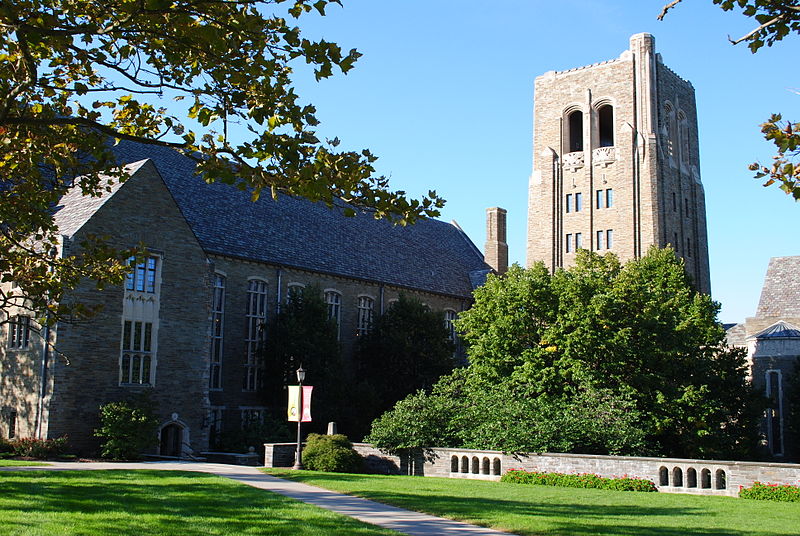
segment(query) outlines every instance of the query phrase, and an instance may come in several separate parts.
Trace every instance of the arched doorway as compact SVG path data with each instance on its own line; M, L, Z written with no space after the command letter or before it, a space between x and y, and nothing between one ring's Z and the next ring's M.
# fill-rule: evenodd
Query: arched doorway
M184 427L174 421L162 427L160 434L160 446L159 453L163 456L167 456L180 457L182 453L182 448L184 432Z

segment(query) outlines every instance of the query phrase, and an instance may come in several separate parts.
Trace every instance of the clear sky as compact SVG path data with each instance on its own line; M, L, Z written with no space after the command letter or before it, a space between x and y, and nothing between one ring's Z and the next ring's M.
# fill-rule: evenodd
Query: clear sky
M783 112L785 117L798 121L797 68L798 39L795 35L754 55L743 45L732 46L726 37L739 37L754 27L753 21L736 13L726 13L708 0L685 0L660 23L656 18L666 0L343 0L344 8L331 7L327 17L308 16L300 20L308 38L324 38L364 53L348 76L339 75L318 84L298 75L298 94L317 106L323 136L338 136L347 150L367 147L378 156L377 171L391 177L392 187L418 196L434 188L448 201L441 219L456 220L481 250L484 246L486 207L501 206L508 210L510 261L525 264L527 182L531 171L533 79L546 71L568 69L614 58L627 49L630 35L641 32L652 33L667 66L694 85L698 104L701 174L706 196L713 298L722 303L721 322L736 322L754 314L768 261L771 256L800 255L797 238L800 206L776 188L763 188L746 168L754 159L769 163L774 147L763 139L758 126L774 112Z

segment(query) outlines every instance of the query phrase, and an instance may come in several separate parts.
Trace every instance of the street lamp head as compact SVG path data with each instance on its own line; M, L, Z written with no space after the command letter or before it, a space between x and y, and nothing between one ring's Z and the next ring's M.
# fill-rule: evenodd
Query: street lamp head
M301 383L305 380L306 370L303 369L301 364L297 371L296 371L298 382Z

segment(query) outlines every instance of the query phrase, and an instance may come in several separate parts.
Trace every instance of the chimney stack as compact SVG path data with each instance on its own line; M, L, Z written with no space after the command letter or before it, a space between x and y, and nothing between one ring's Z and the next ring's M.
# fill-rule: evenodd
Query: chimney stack
M499 274L504 274L508 268L508 246L506 242L506 210L498 207L486 208L487 216L487 227L484 260L490 266Z

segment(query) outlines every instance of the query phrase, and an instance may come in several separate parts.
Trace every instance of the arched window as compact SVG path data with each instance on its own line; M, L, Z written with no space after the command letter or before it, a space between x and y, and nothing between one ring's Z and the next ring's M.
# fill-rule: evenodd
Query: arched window
M469 458L466 456L462 456L461 461L461 473L468 473L469 471Z
M493 475L497 476L501 475L501 461L499 458L495 458L493 462Z
M459 470L459 460L458 456L454 455L451 458L451 466L450 471L456 474Z
M471 473L474 474L479 474L479 470L480 464L479 459L477 456L473 456L472 460L471 469Z
M669 472L667 468L662 466L659 470L659 485L662 486L668 486L669 484Z
M568 152L576 152L583 151L583 113L579 110L570 112L567 118L568 132L569 132L568 141Z
M675 140L677 133L676 116L671 104L666 102L663 109L664 113L662 120L663 149L668 159L673 159L676 151Z
M366 335L371 329L373 320L374 304L374 299L368 296L360 296L358 299L358 312L357 335L360 336Z
M287 296L286 294L287 303L289 302L298 300L302 298L304 290L304 285L300 283L290 283L287 287Z
M710 470L706 468L707 469L702 469L701 474L701 488L706 489L711 489L711 474Z
M329 320L333 319L336 323L337 329L337 340L340 336L341 314L341 294L334 290L325 290L324 297L327 308L327 315Z
M718 469L715 474L715 489L719 490L723 490L727 488L726 474L724 470Z
M681 469L677 467L675 467L672 472L672 485L675 487L683 487L683 473Z
M695 468L689 468L686 473L687 487L690 488L697 488L697 474Z
M614 146L614 118L613 107L607 104L600 107L597 112L598 124L598 147L609 147Z
M243 391L254 391L262 387L263 379L263 360L261 354L261 349L265 339L267 314L267 282L257 279L251 279L248 283L245 314L246 318L246 353L245 372L243 382Z
M488 457L484 457L482 461L482 474L485 475L489 475L490 473L490 461Z

